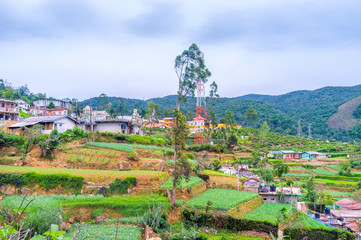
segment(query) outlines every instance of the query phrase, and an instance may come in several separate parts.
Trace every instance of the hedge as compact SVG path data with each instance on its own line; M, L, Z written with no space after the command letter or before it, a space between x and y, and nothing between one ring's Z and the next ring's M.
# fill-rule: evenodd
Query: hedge
M0 173L0 186L7 185L12 185L18 188L21 188L25 186L31 186L37 184L41 187L45 188L47 190L54 189L60 185L67 189L72 189L78 191L85 185L84 177L79 176L75 176L68 174L40 174L33 172L29 172L24 174Z
M254 221L249 220L239 219L232 217L227 214L220 214L216 216L213 214L207 214L203 211L199 212L187 208L182 211L183 219L187 226L192 226L196 225L199 227L206 226L215 228L220 229L228 229L234 231L247 231L247 230L260 232L271 233L276 237L278 233L278 226L266 222Z
M305 228L295 227L292 227L284 229L284 235L288 237L290 239L298 239L319 240L336 240L341 239L348 240L352 240L356 239L356 236L349 232L344 230L336 229L325 229Z

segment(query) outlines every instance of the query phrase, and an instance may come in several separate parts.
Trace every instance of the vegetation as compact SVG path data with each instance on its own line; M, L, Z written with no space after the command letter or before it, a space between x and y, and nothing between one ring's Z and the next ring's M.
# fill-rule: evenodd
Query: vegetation
M89 142L85 144L92 147L110 149L127 152L133 152L134 150L135 149L139 149L154 150L163 149L160 147L145 145L128 144L114 143L95 142Z
M190 176L188 180L184 178L179 182L177 184L177 189L181 189L190 188L204 181L201 178L193 176ZM164 189L168 189L172 188L173 184L173 177L171 177L160 187Z
M206 209L208 200L213 202L211 209L221 211L227 211L236 206L240 204L248 201L259 196L257 193L249 192L245 192L233 190L225 189L208 189L207 191L190 200L186 203L186 207L197 209Z
M270 203L265 203L260 206L254 210L247 214L241 217L242 219L247 220L264 222L268 222L274 225L276 225L281 221L287 218L291 212L293 207L293 206L288 204Z

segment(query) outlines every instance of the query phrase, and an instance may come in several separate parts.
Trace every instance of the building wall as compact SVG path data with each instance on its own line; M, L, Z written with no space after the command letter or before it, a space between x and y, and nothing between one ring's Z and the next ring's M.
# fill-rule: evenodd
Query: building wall
M269 193L271 194L261 194L261 195L263 202L281 203L277 195L273 194ZM295 205L296 204L298 200L298 196L296 195L285 195L284 202L284 203L289 204Z
M114 123L109 122L105 123L97 123L94 128L94 131L105 132L121 133L128 134L128 126L126 129L122 129L121 123ZM124 124L126 124L125 122Z

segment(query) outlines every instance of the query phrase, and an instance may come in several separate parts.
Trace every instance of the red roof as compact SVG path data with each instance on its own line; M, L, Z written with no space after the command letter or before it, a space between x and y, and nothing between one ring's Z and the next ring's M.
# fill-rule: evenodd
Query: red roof
M335 202L335 204L343 207L346 206L351 206L361 204L361 202L359 202L355 200L347 198L340 200Z
M250 177L243 181L244 182L245 182L251 179L253 179L259 182L261 182L265 184L266 182L263 180L256 177Z

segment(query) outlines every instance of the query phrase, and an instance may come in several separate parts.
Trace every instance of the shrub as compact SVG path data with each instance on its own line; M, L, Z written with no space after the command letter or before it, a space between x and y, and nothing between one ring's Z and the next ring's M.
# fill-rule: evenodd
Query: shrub
M104 211L104 208L98 208L94 210L91 212L91 219L94 219L101 215Z
M167 219L167 214L166 214L163 206L159 204L157 205L153 205L153 207L149 209L147 213L144 214L142 221L142 225L143 227L148 226L152 228L154 232L158 232L158 230L166 228L168 226Z
M109 186L110 192L114 194L115 193L122 194L127 193L128 189L131 185L136 186L136 177L127 177L123 180L117 178L113 183L109 184Z
M135 152L133 152L129 154L128 159L132 161L136 160L137 158L137 153Z
M202 180L208 182L209 178L210 179L209 175L203 174L197 174L197 177L201 178Z

